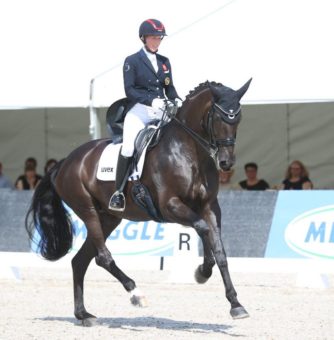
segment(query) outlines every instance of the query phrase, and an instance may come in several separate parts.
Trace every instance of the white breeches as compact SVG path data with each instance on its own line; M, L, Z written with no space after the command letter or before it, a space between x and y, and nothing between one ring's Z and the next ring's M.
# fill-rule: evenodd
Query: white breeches
M140 130L144 128L147 124L154 120L161 119L163 113L162 110L156 110L149 106L138 103L126 114L124 122L123 131L123 145L121 150L121 154L126 157L131 157L134 152L134 144L136 137Z

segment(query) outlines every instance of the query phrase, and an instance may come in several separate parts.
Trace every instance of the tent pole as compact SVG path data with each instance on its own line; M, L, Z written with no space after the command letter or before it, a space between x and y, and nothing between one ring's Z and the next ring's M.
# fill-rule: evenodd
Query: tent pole
M95 78L92 78L90 84L90 95L89 106L90 120L89 131L91 139L97 139L101 138L101 126L99 118L97 114L96 107L95 109L93 101L94 91L94 84Z

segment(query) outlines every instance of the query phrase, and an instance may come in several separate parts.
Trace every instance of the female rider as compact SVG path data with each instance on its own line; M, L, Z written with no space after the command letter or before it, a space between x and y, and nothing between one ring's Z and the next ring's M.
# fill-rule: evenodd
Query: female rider
M164 25L158 20L154 19L148 19L141 24L139 30L139 36L144 45L140 51L126 58L123 67L123 73L125 92L128 99L129 99L131 108L126 115L124 122L123 139L123 144L118 159L115 184L117 189L112 196L109 203L109 209L116 211L124 211L125 207L125 198L123 192L123 183L128 175L128 171L134 151L134 145L135 139L139 131L145 127L150 122L161 118L165 107L165 101L166 97L170 100L175 101L179 107L182 102L173 84L171 66L167 57L157 54L160 44L166 33Z

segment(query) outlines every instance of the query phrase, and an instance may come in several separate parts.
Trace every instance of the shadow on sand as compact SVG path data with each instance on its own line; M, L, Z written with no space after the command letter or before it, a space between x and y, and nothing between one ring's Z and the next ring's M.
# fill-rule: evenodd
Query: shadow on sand
M105 318L101 317L96 320L96 325L109 327L112 328L122 328L135 331L144 331L148 328L154 328L166 330L171 330L188 331L194 333L218 333L232 335L226 331L230 330L233 326L220 324L202 323L175 320L166 318L152 317L117 318ZM81 322L71 317L47 317L45 318L39 318L39 320L46 321L63 321L78 325L81 325Z

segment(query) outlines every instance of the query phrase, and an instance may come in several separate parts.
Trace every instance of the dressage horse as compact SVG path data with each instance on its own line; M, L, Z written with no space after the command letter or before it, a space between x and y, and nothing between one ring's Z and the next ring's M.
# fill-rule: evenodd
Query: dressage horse
M198 283L205 283L211 275L213 266L218 265L225 287L226 296L231 305L230 312L233 318L243 318L249 315L239 302L229 274L226 256L221 237L221 211L217 200L218 188L218 169L229 170L235 162L234 149L237 128L241 118L240 100L249 87L251 79L237 91L215 82L206 82L201 84L188 94L177 114L163 127L159 143L147 153L141 178L141 182L148 188L155 206L165 222L177 223L195 228L203 243L204 255L203 263L195 270L195 277ZM100 139L87 142L73 151L44 177L35 191L26 219L26 227L30 238L33 242L35 231L40 234L39 249L42 256L48 260L54 261L67 254L71 248L73 237L73 228L62 202L64 202L83 220L87 228L87 239L72 260L75 315L86 327L95 324L96 317L88 312L84 305L84 277L91 260L95 258L96 263L118 279L129 293L132 304L145 305L145 298L139 291L134 281L119 268L105 244L106 239L124 218L135 221L146 221L152 218L134 202L131 193L132 182L128 182L124 191L127 203L125 211L120 213L108 209L109 196L114 190L114 182L103 182L96 179L98 163L102 152L110 140Z

